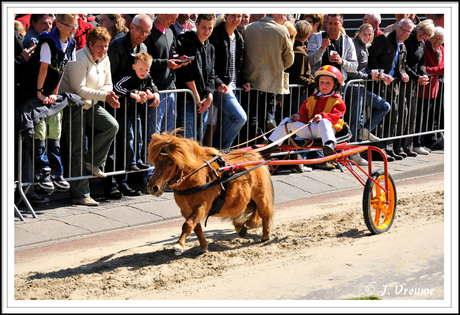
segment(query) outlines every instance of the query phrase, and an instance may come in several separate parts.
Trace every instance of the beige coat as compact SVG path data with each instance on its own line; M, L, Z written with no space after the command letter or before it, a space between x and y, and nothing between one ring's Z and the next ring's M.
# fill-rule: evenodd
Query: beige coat
M293 46L288 31L286 27L275 22L273 18L269 17L263 17L263 18L246 26L244 33L245 47L245 60L244 75L247 81L250 82L254 89L265 92L280 94L289 94L289 79L288 74L283 71L288 68L293 64L294 58Z
M110 62L108 57L106 57L100 62L97 65L92 56L87 44L84 49L77 51L76 56L76 61L68 63L60 86L59 93L68 92L79 95L85 103L83 107L85 110L91 108L92 102L105 101L108 92L113 90L110 68Z

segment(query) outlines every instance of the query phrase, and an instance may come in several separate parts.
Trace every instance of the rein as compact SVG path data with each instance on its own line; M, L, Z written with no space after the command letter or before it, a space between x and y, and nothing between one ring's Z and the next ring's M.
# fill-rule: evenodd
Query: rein
M314 141L313 132L312 134L311 125L311 121L309 121L307 125L308 125L308 128L311 135L312 136L309 142L308 141L306 138L303 147L310 147L313 145ZM300 148L295 142L292 138L293 137L289 136L289 140L291 141L292 145L298 149ZM287 124L289 122L287 122L284 124L285 128L287 134L290 134L288 129Z
M215 175L219 178L216 171L211 167L210 163L220 159L222 155L217 155L208 161L204 160L206 162L192 172L179 179L174 183L172 183L176 176L169 181L168 184L169 187L172 188L176 187L183 183L186 179L194 174L203 168L203 167L208 166L212 169ZM272 146L278 145L278 143L282 143L285 139L290 138L294 134L305 127L308 126L311 134L311 129L310 124L306 124L301 127L297 129L278 140L272 143L260 148L251 150L254 152L258 152L262 150L266 149ZM214 182L207 183L187 190L179 191L181 192L186 192L191 191L197 188L197 190L189 193L178 193L178 190L173 192L178 195L183 195L192 194L203 190L209 188L205 186L215 183L210 187L221 183L213 181ZM269 160L267 161L249 170L249 171L254 169L268 162ZM160 152L160 155L169 155L164 152ZM314 143L312 142L308 145L310 146ZM252 141L259 137L249 140ZM179 173L183 172L181 169ZM223 151L221 154L225 154ZM242 155L245 152L241 152ZM199 188L203 186L205 188ZM288 127L285 125L286 129ZM292 139L290 140L294 143ZM265 135L266 133L262 135L261 136ZM247 173L248 171L243 172Z
M289 138L296 133L307 126L309 126L311 133L311 128L309 124L306 124L302 126L290 133L289 133L276 141L262 147L253 150L251 151L256 152L263 151L273 146L276 146L282 144L284 140L288 139Z
M256 137L247 141L234 146L230 147L224 150L227 152L231 151L231 149L239 147L243 145L251 142L256 140L257 139L266 135L276 129L276 127L268 131L263 134Z

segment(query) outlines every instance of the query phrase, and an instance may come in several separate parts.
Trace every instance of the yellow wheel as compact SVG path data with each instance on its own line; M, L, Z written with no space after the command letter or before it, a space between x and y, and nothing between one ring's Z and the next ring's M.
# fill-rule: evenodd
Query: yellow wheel
M365 223L372 234L380 234L389 230L392 224L396 214L397 197L395 184L392 176L388 173L388 193L377 185L369 178L366 183L363 195L363 212ZM379 169L370 175L381 187L385 188L385 177L383 169ZM387 194L388 196L388 203L387 200Z

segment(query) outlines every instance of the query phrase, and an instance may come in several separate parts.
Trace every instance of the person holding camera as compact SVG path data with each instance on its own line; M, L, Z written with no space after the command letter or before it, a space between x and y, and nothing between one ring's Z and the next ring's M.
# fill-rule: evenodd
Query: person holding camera
M355 48L351 38L341 32L341 28L343 25L343 16L340 14L328 14L326 22L328 31L315 33L311 36L308 42L307 51L310 61L312 74L315 75L315 72L321 67L325 65L332 65L341 70L343 80L346 81L347 77L347 72L354 72L357 70L358 64Z

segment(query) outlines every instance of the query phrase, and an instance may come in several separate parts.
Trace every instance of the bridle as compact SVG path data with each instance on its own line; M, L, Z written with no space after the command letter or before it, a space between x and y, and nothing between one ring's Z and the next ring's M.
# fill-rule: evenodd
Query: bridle
M172 188L178 186L183 183L186 179L194 174L203 168L203 167L208 166L212 168L209 164L222 157L219 155L217 155L208 161L204 160L205 163L203 164L192 172L182 177L183 171L183 169L180 169L167 183L168 187ZM160 152L160 155L167 156L169 157L168 153L164 152Z

